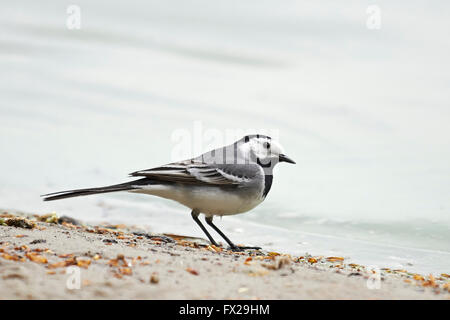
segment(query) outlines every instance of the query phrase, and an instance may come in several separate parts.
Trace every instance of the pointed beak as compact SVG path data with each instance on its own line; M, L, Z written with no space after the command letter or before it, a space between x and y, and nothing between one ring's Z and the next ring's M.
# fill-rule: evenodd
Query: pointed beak
M280 154L279 157L279 162L286 162L294 164L296 164L295 161L294 161L285 155L284 154Z

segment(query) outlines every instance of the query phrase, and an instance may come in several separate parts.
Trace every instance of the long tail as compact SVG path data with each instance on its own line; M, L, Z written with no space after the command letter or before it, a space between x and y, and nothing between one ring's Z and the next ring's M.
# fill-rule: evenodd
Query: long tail
M102 187L71 190L58 192L42 195L44 201L50 201L68 198L95 194L122 191L126 191L130 190L137 189L142 185L148 185L153 183L149 178L143 178L138 180L132 181L125 183L114 185Z

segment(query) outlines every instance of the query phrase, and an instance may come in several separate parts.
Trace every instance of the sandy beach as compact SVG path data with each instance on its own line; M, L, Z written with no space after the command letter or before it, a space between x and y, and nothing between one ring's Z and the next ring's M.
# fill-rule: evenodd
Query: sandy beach
M108 226L94 226L84 225L77 221L52 215L40 216L19 216L3 212L0 222L0 299L450 299L450 278L446 274L436 277L409 273L405 270L382 269L376 275L364 266L349 264L341 257L318 257L304 256L296 257L281 253L252 250L237 252L209 245L205 240L173 235L150 234L124 225Z

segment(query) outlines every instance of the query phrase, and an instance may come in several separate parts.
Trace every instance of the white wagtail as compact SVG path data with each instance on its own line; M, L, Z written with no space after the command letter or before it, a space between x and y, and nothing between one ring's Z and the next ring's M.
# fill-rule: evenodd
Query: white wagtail
M268 136L256 134L257 135L248 135L230 145L210 151L192 159L172 163L151 169L136 171L129 175L133 177L142 177L140 179L120 184L103 187L72 190L59 192L43 195L45 201L110 192L125 191L153 195L177 201L191 209L191 215L209 239L212 244L219 246L200 221L198 217L200 213L205 214L205 220L230 246L232 250L249 249L261 249L257 247L238 247L225 236L213 223L213 216L232 215L247 212L261 203L266 197L271 187L273 179L273 168L279 162L296 163L283 153L282 147Z

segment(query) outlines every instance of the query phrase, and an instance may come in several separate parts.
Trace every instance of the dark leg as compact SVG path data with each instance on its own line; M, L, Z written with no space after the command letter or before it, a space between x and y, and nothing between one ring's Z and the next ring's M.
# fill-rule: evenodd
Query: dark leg
M237 246L230 240L225 235L218 227L213 224L213 218L212 216L210 217L205 217L205 220L209 226L210 225L226 242L227 242L232 250L241 251L239 250L246 249L254 249L259 250L262 248L258 247L247 247Z
M195 222L199 225L202 230L206 235L212 244L216 246L219 246L212 237L200 221L198 217L199 215L199 213L194 210L192 210L191 215Z

